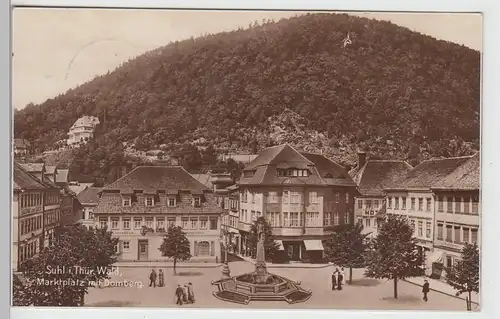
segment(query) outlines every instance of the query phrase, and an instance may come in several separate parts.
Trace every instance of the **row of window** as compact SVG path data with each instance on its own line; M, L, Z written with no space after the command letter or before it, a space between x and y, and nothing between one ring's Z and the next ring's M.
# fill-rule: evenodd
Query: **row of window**
M432 239L432 222L430 221L424 220L426 221L420 220L410 219L410 224L413 230L414 234L414 236L422 238L431 239ZM425 228L424 230L424 226L425 224ZM425 232L425 236L424 238L424 234Z
M422 211L431 212L432 202L432 198L420 198L410 197L410 210L416 211L414 210ZM387 197L387 209L403 210L407 210L407 197ZM417 205L417 199L418 201L418 208Z
M36 255L39 251L40 247L39 248L39 243L38 239L33 241L29 242L20 246L19 251L19 262L25 261L27 259L31 258Z
M365 208L368 210L375 209L379 209L381 205L382 201L383 200L374 200L368 199L364 200L362 199L358 199L357 202L358 209L362 209Z
M476 243L478 239L478 228L474 227L454 224L450 224L437 221L437 239L452 243L462 244L466 242L469 243Z
M277 176L282 177L306 177L310 175L310 173L308 170L302 169L277 169Z
M282 203L287 204L302 204L305 200L303 192L285 191L280 194L275 191L270 191L267 196L267 203L274 204L272 203L279 204L282 199ZM257 194L247 191L241 191L240 196L242 202L247 204L248 200L248 196L250 193L250 202L260 204ZM318 203L319 201L318 193L315 191L309 191L307 197L308 195L308 203ZM333 192L334 203L340 203L341 199L341 192ZM349 193L344 193L344 203L349 203L350 197ZM280 195L283 197L280 200Z
M193 249L192 249L194 257L195 256L214 256L215 254L215 242L201 241L200 242L194 241L192 245L193 245ZM130 241L126 240L124 241L120 241L116 247L115 246L115 251L116 253L120 252L120 245L123 252L129 252L131 248ZM143 253L147 253L144 250ZM141 246L144 247L146 246Z
M146 196L144 199L144 205L147 207L154 207L157 202L155 201L155 197L153 196ZM123 196L122 194L122 206L126 207L130 207L132 204L132 200L130 196ZM168 208L169 207L176 207L177 205L177 201L176 197L168 197L166 203ZM200 207L201 205L201 197L198 196L194 196L192 200L192 205L196 207Z
M252 210L249 215L248 212L248 210L244 209L241 209L240 214L240 220L244 222L249 223L253 222L257 220L257 218L262 217L262 213L260 211L256 211Z
M46 193L46 196L44 205L48 206L49 205L56 205L60 203L60 195L59 191L53 191L55 192Z
M41 206L42 204L42 200L43 198L41 193L25 193L20 196L20 208Z
M266 218L272 227L318 227L325 226L340 225L341 218L340 213L325 212L322 221L319 212L285 212L281 213L277 212L266 212ZM343 216L343 222L348 225L349 222L349 214L345 213Z
M478 215L478 204L479 198L475 197L460 197L462 196L449 197L437 196L437 204L438 212L444 212L446 207L446 212L449 213L465 214L469 214Z
M107 228L109 222L111 230L117 230L121 229L128 230L133 229L138 230L145 226L156 231L165 231L171 226L177 226L176 217L168 217L165 221L165 217L136 217L132 218L128 217L110 217L112 218L104 217L99 217L99 226L102 228ZM180 226L184 229L194 230L198 229L205 230L203 229L218 230L218 217L206 217L202 216L200 217L182 217Z
M42 215L38 215L40 216L36 216L20 220L20 235L24 235L42 229L43 225L42 224Z
M61 217L61 213L60 210L56 210L44 214L44 224L47 225L51 225L59 222Z
M358 218L357 221L357 223L364 226L365 227L370 227L377 228L378 224L377 223L377 218Z
M229 227L237 228L238 224L238 217L236 216L226 215L222 217L222 225L231 226Z

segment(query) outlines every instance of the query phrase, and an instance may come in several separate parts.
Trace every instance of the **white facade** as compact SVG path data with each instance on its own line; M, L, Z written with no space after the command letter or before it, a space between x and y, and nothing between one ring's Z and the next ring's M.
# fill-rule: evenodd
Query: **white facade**
M98 117L88 116L83 116L76 121L70 129L68 133L67 145L72 145L82 143L86 143L89 138L90 140L93 136L95 127L100 123Z
M377 215L382 206L384 201L384 197L357 197L356 200L354 209L355 213L356 222L362 225L363 229L362 234L369 234L367 238L376 238L378 231Z

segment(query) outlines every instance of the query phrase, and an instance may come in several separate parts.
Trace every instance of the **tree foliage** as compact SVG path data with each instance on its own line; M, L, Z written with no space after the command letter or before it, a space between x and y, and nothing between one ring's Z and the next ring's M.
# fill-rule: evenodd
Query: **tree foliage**
M446 268L446 280L457 292L457 294L468 293L469 300L471 300L471 293L474 292L479 293L480 260L479 253L479 249L476 243L472 244L466 243L461 252L461 258L456 264L449 268Z
M365 266L365 257L367 246L366 239L369 234L362 234L363 226L359 224L352 225L350 224L335 227L334 231L326 243L325 248L325 253L329 261L336 265L350 269L350 273L349 282L352 283L352 268L361 268Z
M373 239L371 244L373 251L367 254L367 268L364 276L372 278L393 280L394 284L394 298L397 298L397 281L403 279L415 276L420 272L421 261L418 252L415 238L413 238L413 230L406 217L397 215L389 214L379 228L377 237Z
M177 261L181 261L188 260L192 257L190 251L190 244L185 232L183 232L181 226L170 226L167 231L167 232L159 249L161 251L162 255L173 259L174 265L173 270L176 274L176 267Z
M118 238L112 238L111 233L105 229L88 229L82 225L70 225L57 230L57 239L52 246L45 248L36 256L20 264L20 274L16 274L14 280L13 305L50 306L83 306L84 296L90 287L109 277L110 267L116 262L115 249L118 242Z
M264 242L265 256L266 260L272 260L276 254L279 248L279 244L277 243L273 234L272 233L272 229L270 225L267 220L263 217L259 217L251 226L250 233L248 237L248 241L250 245L250 248L255 256L256 252L258 239L258 228L261 224L264 234Z
M96 135L99 153L112 154L121 150L116 141L133 143L138 150L149 150L165 144L180 145L204 138L220 153L249 153L277 143L288 142L301 149L311 147L318 151L330 146L328 140L335 136L332 154L343 153L339 161L354 164L356 144L375 154L406 159L410 142L419 145L421 159L439 156L467 155L479 147L480 53L459 45L435 39L386 22L340 14L323 14L301 16L239 30L172 43L126 62L115 70L38 105L29 105L14 115L14 136L25 138L41 149L47 149L65 137L68 130L77 118L83 115L91 115L100 117L102 132ZM273 119L288 110L303 119L302 123L277 127ZM84 160L91 159L108 174L114 174L103 160L86 148ZM341 42L349 31L352 44L343 49ZM310 128L314 128L315 134L303 134Z

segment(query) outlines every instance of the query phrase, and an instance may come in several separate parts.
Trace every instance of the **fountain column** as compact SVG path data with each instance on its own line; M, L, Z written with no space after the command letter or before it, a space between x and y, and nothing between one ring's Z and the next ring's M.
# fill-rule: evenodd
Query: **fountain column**
M263 226L263 225L259 224L257 228L258 238L257 246L256 259L255 268L255 272L258 278L261 279L265 280L267 276L267 269L265 261L264 233Z

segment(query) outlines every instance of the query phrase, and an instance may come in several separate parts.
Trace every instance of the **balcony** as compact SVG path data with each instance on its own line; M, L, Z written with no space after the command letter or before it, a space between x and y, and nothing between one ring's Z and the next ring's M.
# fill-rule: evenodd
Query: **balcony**
M479 215L461 214L455 213L457 214L442 212L437 212L436 215L436 220L452 223L464 224L469 225L474 225L479 226L480 220L480 219Z
M437 240L437 238L434 242L434 246L437 247L441 247L450 249L456 251L461 251L463 247L463 244L457 243L448 242L443 240Z
M39 213L43 212L43 210L42 206L37 206L33 207L25 207L20 209L20 215L24 215L28 214Z

